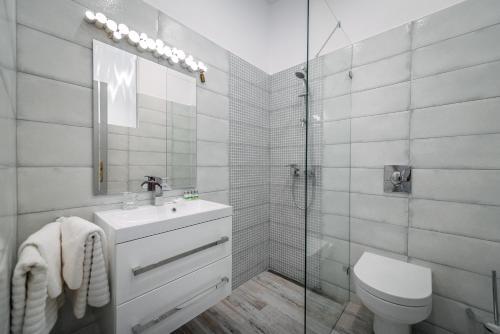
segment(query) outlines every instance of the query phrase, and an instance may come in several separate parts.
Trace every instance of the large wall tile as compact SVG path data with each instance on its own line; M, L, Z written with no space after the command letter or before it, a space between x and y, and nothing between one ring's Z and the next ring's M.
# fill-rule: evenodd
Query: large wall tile
M372 195L360 194L352 193L350 197L351 203L351 217L380 222L404 226L408 226L408 199L406 198L389 197Z
M395 197L408 197L408 195L404 193L385 193L383 188L384 172L383 168L351 168L351 180L350 182L351 192L355 193L359 193L375 195L379 195Z
M412 199L410 202L410 225L417 228L473 237L481 239L496 241L500 241L500 230L498 227L498 217L500 217L500 207L488 205L481 205L429 200L419 199Z
M394 141L377 142L355 143L351 143L351 163L352 167L358 167L381 168L385 165L407 165L409 161L409 144L407 140L398 140Z
M436 232L411 228L409 229L408 252L408 256L428 261L474 272L485 275L489 275L492 270L500 270L500 257L496 256L500 253L500 243Z
M349 192L350 176L350 172L349 168L333 168L323 167L321 170L321 187L326 190L345 191Z
M202 88L198 88L197 93L197 113L204 114L210 116L219 118L228 119L229 117L229 101L228 97L213 92Z
M500 143L500 134L493 135L478 135L451 137L424 139L416 139L411 141L411 158L412 164L417 168L465 168L488 169L500 169L500 150L498 150Z
M323 123L323 144L342 144L349 143L350 131L350 126L351 120L338 120L340 121L326 122ZM302 141L304 139L298 138Z
M344 71L325 77L323 80L322 87L323 85L323 95L322 93L323 98L335 97L347 94L351 91L351 80L349 76L348 72Z
M349 216L343 216L331 214L322 214L321 229L321 234L332 237L338 239L349 240Z
M0 39L0 45L2 45L2 48L0 52L0 67L11 70L15 70L16 66L16 2L11 0L3 1L2 2L2 8L0 8L0 29L3 33Z
M357 66L372 62L410 50L411 46L411 23L392 29L384 32L378 35L369 38L353 45L353 66Z
M500 46L497 42L500 32L500 24L495 26L472 32L467 34L425 47L418 49L413 53L412 68L413 78L417 78L458 69L488 62L494 61L500 59Z
M0 216L9 216L16 215L17 210L16 191L16 168L12 167L0 166Z
M198 141L197 150L197 166L228 166L229 153L228 144L224 143L208 142L202 141Z
M322 213L333 214L348 216L349 214L349 193L345 192L332 191L326 190L321 190L321 199Z
M107 204L64 209L58 210L38 212L24 214L20 214L18 218L18 244L22 243L29 235L35 232L45 225L56 220L57 218L65 216L77 216L90 221L94 221L94 213L96 212L121 208L120 202L115 204Z
M321 57L321 75L325 76L337 73L343 71L351 69L352 50L352 46L348 46L330 53Z
M351 142L357 142L380 141L388 140L407 139L409 136L409 126L410 112L400 112L397 113L375 116L356 118L352 119L351 124Z
M411 258L409 262L432 269L432 287L434 292L440 295L491 312L492 310L491 279L490 277L434 263Z
M75 43L79 44L88 48L92 48L92 39L95 38L103 41L110 40L103 31L87 23L83 20L84 11L88 9L95 11L98 8L88 8L74 1L58 0L49 0L41 2L38 1L34 2L27 0L19 0L17 3L17 22L23 25ZM127 24L132 29L139 29L134 27L128 22L122 22ZM109 17L116 21L117 17Z
M37 76L26 74L19 72L17 79L19 89L18 92L18 103L17 107L19 119L48 122L63 124L92 127L92 93L91 89L58 81L47 79Z
M137 31L146 33L151 37L155 38L157 34L158 17L159 13L156 9L141 0L121 0L97 2L93 0L73 0L76 2L87 8L97 12L100 11L116 21L126 23L128 26Z
M410 80L410 68L411 58L410 53L405 53L403 54L388 58L369 64L353 68L352 91L355 92L394 84Z
M344 263L348 261L341 263L327 259L321 259L320 266L320 279L325 282L339 286L345 289L349 289L349 278L346 274L345 265Z
M62 39L54 37L18 24L17 34L18 60L18 69L19 71L76 84L87 87L92 87L92 51L89 49ZM33 52L33 48L36 44L36 52Z
M352 117L366 116L389 113L408 110L410 107L410 82L402 82L394 85L358 92L352 94Z
M323 167L350 167L350 144L340 144L338 145L323 145L323 151L322 155L323 159L322 163Z
M333 121L337 120L348 119L351 115L351 95L344 95L339 97L326 99L322 99L322 106L324 121Z
M200 192L210 192L229 189L229 171L227 167L198 167L197 180L197 187Z
M488 99L459 103L415 110L412 114L411 125L411 138L421 138L465 135L489 133L496 133L500 132L500 98Z
M229 91L229 81L228 74L225 72L216 68L210 68L206 75L206 83L201 83L198 79L197 81L198 87L203 87L223 95L228 95Z
M16 120L11 118L0 118L0 143L2 143L2 148L0 151L0 166L7 166L14 167L16 164L16 149L15 145L16 141Z
M390 251L396 253L406 254L407 248L407 228L403 226L393 225L394 224L379 223L372 221L361 219L351 218L350 240L356 243Z
M494 24L500 23L500 3L495 0L484 0L480 1L465 1L459 4L425 17L415 22L413 40L413 48L416 48L469 32L484 27Z
M384 256L398 260L406 262L407 260L407 256L402 254L392 252L385 250L383 250L365 245L360 244L350 241L350 265L353 266L355 265L364 252L370 252L379 255ZM351 291L355 289L354 284L351 284Z
M91 167L92 163L92 129L88 128L27 121L17 121L17 128L18 162L20 166L80 166Z
M469 308L481 319L490 322L492 318L492 315L481 310L471 307L467 304L460 303L453 300L437 295L433 296L432 310L431 314L427 320L429 322L457 334L481 333L484 329L482 325L474 322L471 318L467 316L466 309Z
M199 114L197 117L197 132L198 140L203 140L221 142L228 142L229 138L229 123L227 120L219 119Z
M200 198L206 200L228 205L230 205L229 195L229 191L214 191L216 192L212 192L200 193Z
M225 72L229 72L229 52L221 47L175 20L160 12L159 15L159 38L161 38L167 43L183 49L188 50L198 59L200 59L209 65L212 65Z
M412 108L419 108L473 100L500 96L500 62L494 62L436 75L415 80L412 84Z
M116 203L120 201L119 197L107 196L93 196L92 181L93 173L91 167L22 167L18 169L18 208L20 214L25 213L38 212L95 205L96 204L103 204Z
M0 66L0 100L3 101L0 107L0 117L5 118L9 118L14 119L16 115L16 97L17 93L16 76L16 71L10 69L4 68Z
M412 192L414 197L418 198L453 201L483 204L500 205L500 198L499 194L500 184L500 171L494 170L454 170L432 169L415 169L412 171L413 179L413 187Z
M331 260L329 261L334 261L338 263L348 264L349 256L349 241L332 238L324 236L321 241L322 245L321 250L321 258Z

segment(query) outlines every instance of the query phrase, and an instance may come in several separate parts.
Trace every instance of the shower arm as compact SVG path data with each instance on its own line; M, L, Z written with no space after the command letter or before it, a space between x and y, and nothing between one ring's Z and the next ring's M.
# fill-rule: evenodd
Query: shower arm
M337 30L337 29L341 28L341 21L338 21L337 25L335 26L323 44L319 50L316 54L315 58L317 58L326 46L329 41L333 35Z

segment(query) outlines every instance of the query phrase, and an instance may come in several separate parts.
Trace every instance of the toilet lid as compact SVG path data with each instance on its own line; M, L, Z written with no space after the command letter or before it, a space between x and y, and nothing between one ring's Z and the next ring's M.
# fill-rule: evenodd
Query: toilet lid
M432 288L431 269L367 252L365 251L354 267L354 274L360 287L375 296L386 301L405 306L428 306L431 302Z

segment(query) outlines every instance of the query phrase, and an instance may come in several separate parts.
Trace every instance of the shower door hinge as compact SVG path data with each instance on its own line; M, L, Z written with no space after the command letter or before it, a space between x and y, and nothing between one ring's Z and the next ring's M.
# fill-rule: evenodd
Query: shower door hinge
M353 77L353 72L350 70L348 73L350 79L354 78Z
M351 275L350 274L350 266L344 265L346 266L343 266L344 271L345 271L347 276Z

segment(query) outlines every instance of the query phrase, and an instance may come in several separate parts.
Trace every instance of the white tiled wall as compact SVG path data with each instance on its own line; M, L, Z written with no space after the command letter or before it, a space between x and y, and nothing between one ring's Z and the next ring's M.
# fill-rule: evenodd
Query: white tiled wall
M465 309L469 307L482 316L491 318L492 304L490 270L500 270L500 137L499 133L500 107L500 2L493 0L478 1L471 0L353 45L352 94L347 93L346 83L341 81L342 72L326 75L323 107L324 125L323 176L323 230L327 246L346 237L346 219L339 219L337 206L345 205L340 196L331 196L331 190L350 192L350 266L354 265L363 251L368 250L430 267L433 271L433 313L426 322L416 327L424 333L475 333L474 324L466 317ZM413 166L413 191L411 195L383 193L383 166L389 164L409 164ZM333 264L323 261L322 279L332 281L340 288L345 287ZM324 59L330 68L344 68L347 48L327 57L336 61ZM350 177L341 167L350 167ZM346 132L350 137L346 148L345 140Z
M16 252L16 223L17 219L16 170L16 50L15 0L0 0L0 28L2 32L0 38L0 91L0 212L0 333L5 334L9 333L10 329L10 277Z
M93 212L120 206L120 196L94 196L92 186L92 58L91 43L94 38L154 61L150 53L139 53L127 43L113 43L99 30L83 21L83 14L86 9L103 12L107 15L155 38L161 38L167 43L184 48L202 59L209 67L206 84L198 82L197 97L198 149L197 186L202 198L229 204L229 74L229 53L223 49L176 22L139 0L123 0L114 2L50 0L43 3L26 0L19 0L17 4L18 95L17 100L19 107L17 127L18 207L18 242L22 242L30 234L61 215L77 215L92 221ZM90 309L86 318L76 322L70 312L62 311L55 330L59 333L71 333L92 323L94 319ZM139 196L144 203L148 203L149 193ZM130 143L142 146L148 143ZM10 176L15 180L15 171ZM152 153L148 158L156 159ZM13 144L16 138L13 130ZM142 161L146 157L137 156ZM154 133L154 128L147 133Z

